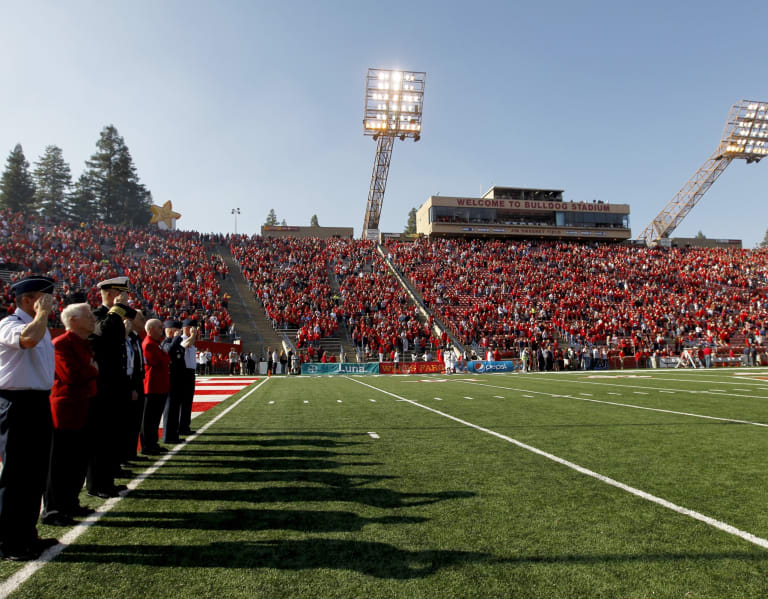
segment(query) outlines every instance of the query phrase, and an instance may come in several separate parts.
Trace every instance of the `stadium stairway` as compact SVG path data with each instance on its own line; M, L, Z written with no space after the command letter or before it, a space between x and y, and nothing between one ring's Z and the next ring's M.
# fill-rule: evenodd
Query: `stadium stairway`
M265 355L266 347L283 347L282 335L275 332L260 303L255 298L243 276L228 247L221 245L208 253L220 255L229 269L229 275L222 283L222 293L226 292L230 296L228 310L235 325L235 330L241 341L246 351L254 351L261 355Z
M339 325L337 333L338 337L333 339L339 342L337 347L334 342L329 348L323 347L324 350L329 351L338 356L343 346L347 362L354 361L355 351L355 347L351 340L351 336L346 324L345 318L339 319ZM340 286L334 270L329 263L327 269L328 279L334 295L340 295Z
M417 286L395 264L390 255L385 245L378 244L375 248L392 274L393 274L400 285L406 292L412 303L418 307L421 315L420 320L424 323L431 315L434 323L433 327L437 337L445 330L453 347L463 354L465 350L464 346L459 340L455 333L443 320L437 313L427 306L422 295L418 290Z

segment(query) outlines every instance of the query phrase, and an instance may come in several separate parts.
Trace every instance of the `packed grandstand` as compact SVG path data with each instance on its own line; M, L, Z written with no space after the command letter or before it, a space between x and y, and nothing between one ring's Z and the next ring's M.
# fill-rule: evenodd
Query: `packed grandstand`
M56 298L60 307L84 299L97 306L96 282L123 273L131 278L133 306L162 319L197 317L206 342L230 341L250 323L233 321L228 310L229 296L222 291L222 282L230 273L223 256L230 253L251 291L273 329L286 333L284 349L298 354L302 361L337 360L345 356L325 356L319 348L324 338L337 337L355 352L346 361L421 360L426 352L437 358L449 348L460 356L517 360L530 356L531 368L551 369L580 367L608 365L607 357L631 358L633 365L644 366L661 356L677 356L692 348L716 359L764 360L767 318L768 249L651 248L615 243L522 240L442 239L391 240L382 245L370 241L338 239L275 239L243 235L217 235L53 221L3 211L0 220L0 311L14 309L8 283L34 272L48 274L57 280ZM264 347L244 349L264 353Z

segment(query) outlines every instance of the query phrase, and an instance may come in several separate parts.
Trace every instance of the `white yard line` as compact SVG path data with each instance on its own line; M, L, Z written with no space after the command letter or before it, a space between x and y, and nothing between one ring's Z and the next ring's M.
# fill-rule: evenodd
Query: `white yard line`
M151 466L128 483L127 490L121 492L120 496L108 499L92 514L76 526L67 531L59 540L59 544L48 549L36 560L30 562L21 569L0 584L0 599L6 598L46 564L50 562L83 534L119 503L121 499L129 494L135 489L147 478L156 472L160 467L189 443L202 434L262 386L269 379L265 379L257 386L220 413L196 432L174 447Z
M672 410L607 401L569 395L557 394L538 391L533 391L529 389L519 389L485 383L464 381L459 381L474 385L513 391L523 391L540 395L557 398L562 398L601 404L665 413L719 421L751 425L761 427L768 427L768 423L764 423L718 417Z
M686 393L694 395L703 394L718 397L726 396L753 399L759 398L768 399L768 397L753 395L742 395L729 392L718 393L708 390L698 390L670 389L664 390L657 387L650 386L632 385L608 382L602 382L580 379L573 379L574 383L625 388L634 389L641 389L658 392L663 392ZM711 380L707 382L711 385Z
M555 462L590 477L671 510L682 515L685 515L758 546L768 550L768 540L744 531L726 523L690 509L681 506L583 467L579 465L502 434L421 404L368 384L356 379L345 377L349 380L434 413L464 425L506 441L518 447Z

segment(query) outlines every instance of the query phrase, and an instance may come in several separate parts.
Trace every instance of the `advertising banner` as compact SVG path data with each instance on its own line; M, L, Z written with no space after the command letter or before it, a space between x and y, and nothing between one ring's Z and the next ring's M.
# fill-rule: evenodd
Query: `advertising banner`
M467 372L472 373L510 372L512 372L518 369L514 362L510 361L469 361L467 364Z
M303 363L301 366L301 375L340 375L363 374L379 374L379 363Z
M383 362L379 364L379 374L415 374L438 373L442 373L445 365L441 362Z

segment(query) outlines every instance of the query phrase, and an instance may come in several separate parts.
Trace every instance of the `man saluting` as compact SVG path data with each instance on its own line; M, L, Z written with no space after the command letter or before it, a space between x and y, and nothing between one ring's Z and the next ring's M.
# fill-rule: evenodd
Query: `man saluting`
M30 276L11 285L17 307L14 313L0 321L0 458L2 462L0 473L0 558L17 561L36 559L45 549L58 543L55 539L39 539L36 527L46 483L52 426L52 420L49 396L53 384L55 363L53 343L47 328L48 317L53 307L54 280L43 276Z

